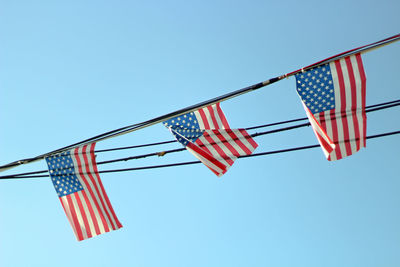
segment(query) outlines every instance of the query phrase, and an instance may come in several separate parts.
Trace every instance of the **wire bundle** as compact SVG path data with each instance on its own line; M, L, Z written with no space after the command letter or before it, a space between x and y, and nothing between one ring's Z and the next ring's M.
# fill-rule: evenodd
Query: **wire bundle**
M175 153L185 151L185 148L178 148L164 151L160 151L139 155L98 162L97 165L101 165L144 158L155 156L163 156L167 154ZM181 162L168 164L145 166L133 168L115 169L98 171L100 173L110 173L142 170L159 168L172 167L195 164L201 163L198 161L189 161L187 162ZM239 157L242 158L246 158L276 154L296 151L309 149L319 147L319 145L310 145L306 146L303 146L277 150L264 152L255 153L251 155ZM36 178L43 178L49 176L47 170L43 170L39 171L36 171L3 176L0 176L0 179L13 179ZM97 153L101 153L146 147L163 145L178 142L175 140L168 141L164 141L132 146L127 146L94 151ZM253 137L257 137L269 134L292 130L308 126L311 124L307 122L262 132L257 132L250 135ZM366 107L366 113L393 108L400 105L400 99L396 100L372 105ZM307 117L300 118L245 128L245 130L253 130L303 121L307 120ZM400 130L375 135L367 136L367 139L373 139L393 135L400 134Z

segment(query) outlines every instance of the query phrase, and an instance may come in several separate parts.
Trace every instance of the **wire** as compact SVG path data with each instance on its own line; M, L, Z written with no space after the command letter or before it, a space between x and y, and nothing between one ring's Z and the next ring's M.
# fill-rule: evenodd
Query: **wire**
M144 158L152 156L163 156L167 154L184 151L186 148L182 148L178 149L175 149L158 152L156 152L140 155L122 158L111 160L99 162L96 164L99 165L113 163L118 162ZM250 137L256 137L264 135L295 129L311 125L308 123L304 123L296 125L277 129L258 133L251 134ZM393 107L400 105L400 100L394 100L396 101L391 101L383 103L372 105L368 107L373 107L373 109L369 109L365 112L372 112ZM41 171L29 172L25 173L10 175L10 176L23 178L27 175L37 174L49 172L46 170ZM167 141L165 142L161 142L150 144L132 146L128 148L136 147L140 147L147 146L155 144L170 143L177 141ZM275 125L282 123L280 122L276 123L268 124L259 126L251 127L253 129ZM285 122L292 121L297 121L306 119L308 118L301 119L289 120ZM112 150L121 149L119 148L114 148ZM102 150L102 152L108 151L110 150ZM246 128L247 131L250 128Z
M161 145L166 144L175 143L178 141L176 140L171 140L169 141L164 141L140 145L120 147L108 149L97 150L94 152L98 153L122 150L140 148L145 147ZM389 108L393 107L398 106L400 105L400 99L396 100L395 100L377 104L371 105L366 107L366 113L375 111ZM267 124L250 127L244 128L246 130L252 130L256 129L270 127L285 124L301 121L308 120L307 116L302 118L294 119L283 121ZM288 130L293 129L282 128L284 129L280 131ZM277 131L273 131L275 132L279 131L279 128ZM307 125L303 125L305 126L309 125L308 123Z
M305 67L268 80L234 91L212 99L181 109L180 110L163 115L144 122L130 125L98 135L76 143L52 151L35 157L24 159L9 163L0 167L0 172L20 165L37 161L42 159L47 156L65 151L81 145L87 144L104 140L110 138L125 134L142 129L183 114L220 102L230 99L266 86L304 71L338 59L358 53L366 53L366 52L389 44L400 40L400 34L397 34L388 38L347 51L325 59Z
M120 172L133 171L150 169L170 167L188 165L202 163L199 161L190 161L188 162L184 162L168 164L147 166L131 168L118 169L108 170L99 171L99 173L111 173ZM285 149L256 153L249 155L243 156L238 157L240 158L249 158L253 157L270 155L275 154L290 152L309 149L321 146L317 144L313 145L303 146ZM17 175L0 176L0 179L12 179L35 178L40 178L49 177L49 175L38 175L24 176L20 176L21 174ZM400 130L398 131L389 132L370 136L365 137L367 139L372 139L384 137L393 135L400 134ZM35 174L33 172L29 174ZM40 172L35 172L38 173Z

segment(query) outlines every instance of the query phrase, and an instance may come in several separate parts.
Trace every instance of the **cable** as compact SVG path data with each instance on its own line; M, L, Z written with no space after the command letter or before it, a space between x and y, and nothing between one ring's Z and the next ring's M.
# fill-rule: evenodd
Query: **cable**
M116 169L99 171L99 173L110 173L119 172L132 171L150 169L170 167L188 165L202 163L199 161L191 161L187 162L184 162L168 164L147 166L132 168ZM276 154L296 151L309 149L318 147L321 145L307 145L309 146L304 146L278 150L256 153L249 155L243 156L238 157L240 158L246 158ZM12 179L35 178L40 178L49 177L49 175L41 175L23 176L23 177L16 175L11 175L7 176L0 176L0 179ZM395 131L369 136L367 136L366 139L372 139L384 137L393 135L400 134L400 131Z
M186 148L181 148L179 149L175 149L158 152L156 152L140 155L122 158L111 160L99 162L96 164L99 165L113 163L117 162L126 161L154 156L163 156L167 154L184 151ZM256 137L264 135L295 129L311 125L308 123L304 123L292 126L277 129L258 133L251 134L250 137ZM389 108L400 105L400 100L397 100L388 102L377 104L369 106L370 107L374 107L374 109L369 109L365 112L372 112L380 110ZM45 173L48 171L46 169L41 171L30 172L19 174L10 175L15 177L20 176L21 178L26 177L26 175ZM264 127L278 124L276 123L269 124L260 126L250 127L253 129ZM130 147L139 147L153 145L151 144L144 145L140 145ZM154 143L152 144L169 143L173 141L167 141L165 142ZM304 120L302 119L289 120L293 121ZM386 105L390 103L392 105ZM111 149L116 150L117 148ZM103 152L106 150L102 150ZM250 128L245 128L248 129Z
M165 141L146 144L141 145L129 146L115 148L98 150L94 151L97 153L108 152L113 151L130 149L154 146L173 143L177 142L177 140L172 140L168 141ZM400 99L396 100L372 105L366 107L366 113L375 111L389 108L393 107L398 106L400 105ZM301 121L308 120L307 116L303 118L301 118L289 120L278 122L267 124L250 127L244 128L246 131L251 130L262 128L270 127L279 125L291 123Z
M220 102L224 101L261 88L309 69L352 55L359 53L366 53L366 52L389 44L400 40L400 34L397 34L388 38L347 51L325 59L305 67L268 80L234 91L212 99L181 109L180 110L139 123L130 125L95 136L73 144L52 151L35 157L24 159L9 163L0 167L0 172L20 165L37 161L42 159L47 156L65 151L81 145L87 144L104 140L110 138L125 134L145 128L183 114Z

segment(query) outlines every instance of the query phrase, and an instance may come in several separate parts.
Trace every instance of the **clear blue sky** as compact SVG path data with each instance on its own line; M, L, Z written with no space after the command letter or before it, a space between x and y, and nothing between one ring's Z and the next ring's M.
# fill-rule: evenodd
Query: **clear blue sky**
M0 0L0 164L37 155L116 128L146 120L305 66L332 55L400 33L400 1L274 1L135 1L10 1ZM231 266L364 266L400 266L400 135L367 141L367 148L339 162L328 162L319 148L310 150L239 160L221 179L201 165L101 175L111 202L124 228L81 242L77 242L49 178L0 181L0 266ZM305 113L295 90L294 77L226 102L221 105L231 125L238 128L302 117ZM367 79L367 105L399 99L400 42L363 55ZM310 127L257 138L259 152L317 143ZM161 124L143 130L96 144L99 149L173 139ZM400 108L368 114L368 135L400 129ZM188 151L173 155L100 166L100 170L195 160ZM151 152L154 148L98 154L98 161ZM2 174L46 169L45 161L41 161ZM176 144L157 148L156 151L180 147Z

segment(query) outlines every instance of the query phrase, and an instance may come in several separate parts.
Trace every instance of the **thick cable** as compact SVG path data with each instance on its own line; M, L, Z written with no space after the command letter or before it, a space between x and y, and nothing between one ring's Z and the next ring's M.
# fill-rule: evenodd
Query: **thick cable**
M121 172L141 170L150 169L170 167L195 164L202 163L199 161L191 161L187 162L184 162L168 164L158 165L147 166L131 168L118 169L108 170L99 171L99 173L110 173ZM246 158L276 154L296 151L309 149L319 147L321 146L317 144L316 145L312 145L290 148L264 152L256 153L249 155L237 157L240 158ZM49 175L42 175L22 176L24 177L9 175L11 176L0 176L0 180L3 179L13 179L34 178L40 178L49 177ZM384 137L393 135L400 134L400 131L395 131L369 136L367 136L366 139L372 139Z
M398 34L388 38L341 53L292 72L252 85L223 95L188 107L177 111L166 114L144 122L130 125L114 130L98 135L70 145L52 151L35 157L24 159L13 162L0 166L0 172L20 165L37 161L42 159L47 156L65 151L85 144L101 141L113 137L139 130L153 125L169 119L207 106L233 98L258 89L276 82L284 78L286 78L308 69L313 68L332 61L358 53L366 53L366 52L377 48L400 40L400 34Z
M167 154L184 151L186 148L182 148L178 149L173 149L164 151L149 153L147 154L128 157L111 160L99 162L96 164L99 165L113 163L118 162L144 158L152 156L163 156ZM310 126L310 123L305 123L282 128L272 130L258 133L254 133L249 136L256 137L269 134L295 129L303 127ZM400 105L400 100L396 100L394 101L390 101L385 103L375 104L368 107L374 107L373 109L369 109L365 112L372 112L393 107ZM26 175L45 173L48 171L46 170L31 172L11 175L16 177L17 176L26 177ZM301 119L297 119L295 120L290 120L292 121L303 120ZM250 127L254 129L258 127ZM273 123L269 125L276 124L277 123ZM152 144L146 144L147 146ZM158 143L163 143L162 141ZM385 105L390 104L392 105ZM166 141L169 142L171 141Z
M178 141L176 140L171 140L169 141L164 141L158 142L139 145L131 146L120 147L108 149L97 150L94 152L98 153L122 150L140 148L159 145L175 143ZM393 107L398 106L400 105L400 99L398 100L390 101L382 103L371 105L366 107L366 113L370 112L389 108ZM302 121L308 120L307 116L302 118L301 118L289 120L278 122L267 124L244 128L246 131L251 130L269 127L285 124ZM285 129L287 128L282 128Z

